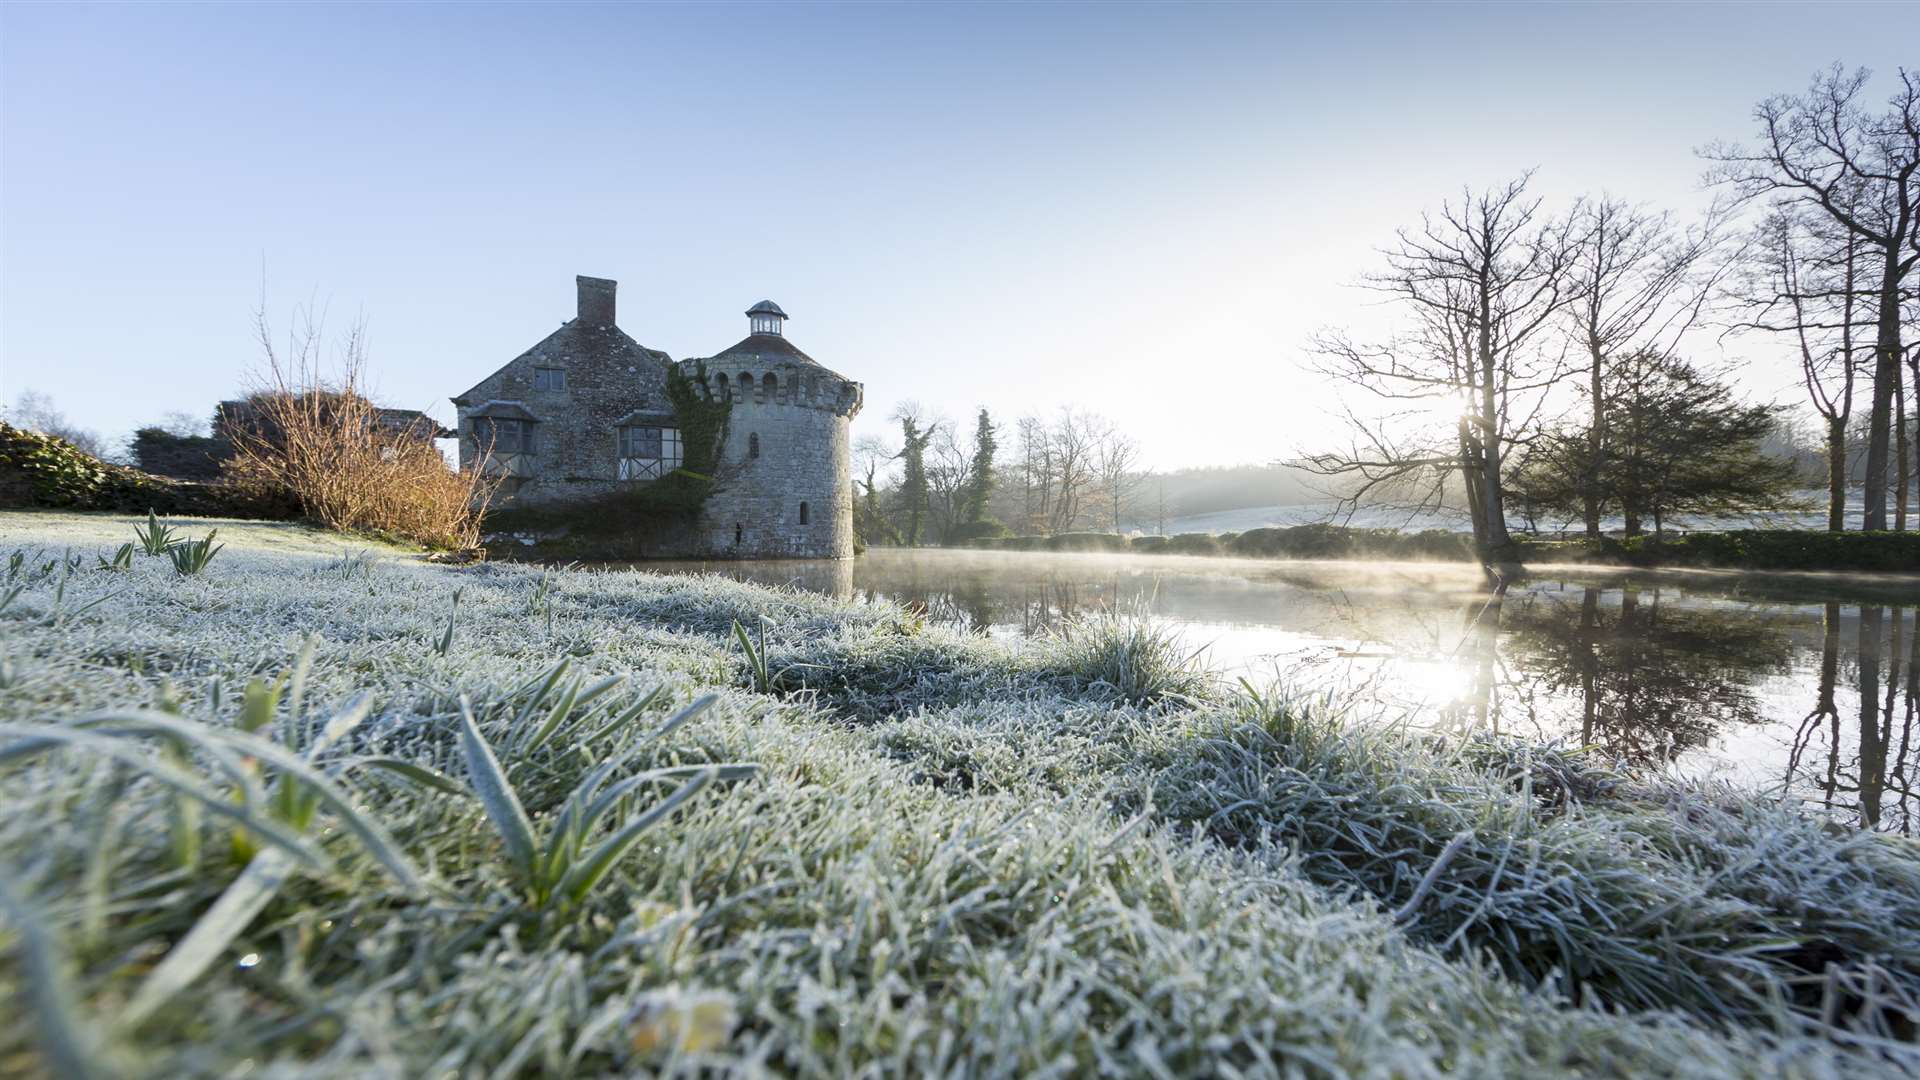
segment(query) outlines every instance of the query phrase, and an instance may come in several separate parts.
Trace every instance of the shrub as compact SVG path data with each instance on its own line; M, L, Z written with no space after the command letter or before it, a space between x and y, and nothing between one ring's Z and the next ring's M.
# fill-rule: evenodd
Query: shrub
M412 430L396 431L382 423L378 406L361 392L364 364L363 339L357 330L346 338L340 376L328 380L320 370L318 330L297 337L284 359L272 348L263 321L260 336L265 353L264 386L247 398L244 418L227 427L236 449L227 474L245 482L290 493L310 520L333 530L384 533L435 548L464 550L478 546L484 511L500 480L483 459L476 467L455 472L429 437Z
M1046 538L1045 546L1046 550L1058 552L1093 552L1114 553L1127 551L1129 547L1127 536L1115 533L1060 533Z
M1161 553L1166 546L1169 538L1163 535L1142 535L1131 538L1130 543L1130 550L1135 553L1146 554Z
M1214 535L1203 533L1184 533L1168 537L1164 550L1166 554L1200 555L1219 555L1223 553L1221 542Z
M979 521L958 523L950 530L946 539L946 546L967 546L974 545L978 542L1006 538L1012 534L1006 525L996 519L988 518Z

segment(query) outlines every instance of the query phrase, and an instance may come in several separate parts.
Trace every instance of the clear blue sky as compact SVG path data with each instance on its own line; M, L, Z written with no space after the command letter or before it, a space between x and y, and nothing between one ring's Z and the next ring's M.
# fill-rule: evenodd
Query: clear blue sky
M961 416L980 403L1007 417L1072 402L1136 430L1156 466L1270 459L1331 433L1332 390L1302 366L1301 339L1317 325L1379 318L1350 287L1392 230L1450 193L1537 165L1543 195L1598 191L1675 206L1699 205L1697 144L1749 134L1751 104L1837 59L1882 70L1920 61L1920 7L1905 5L779 5L6 5L0 22L0 396L39 389L78 423L116 437L173 409L205 414L255 362L248 324L263 272L275 311L317 294L341 323L366 315L382 397L450 417L447 400L572 316L574 273L618 278L622 327L676 357L716 352L744 334L744 307L768 296L789 310L794 341L869 389L858 430L878 430L903 397ZM1758 363L1754 389L1787 391L1786 371Z

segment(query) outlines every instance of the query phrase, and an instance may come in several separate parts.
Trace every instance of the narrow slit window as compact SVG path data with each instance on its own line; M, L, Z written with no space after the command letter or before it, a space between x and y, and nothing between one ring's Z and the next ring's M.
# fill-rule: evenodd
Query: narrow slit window
M748 453L749 459L756 459L760 457L760 441L757 433L751 433L749 437Z
M799 502L799 509L798 516L800 524L805 525L809 523L809 504L805 501Z

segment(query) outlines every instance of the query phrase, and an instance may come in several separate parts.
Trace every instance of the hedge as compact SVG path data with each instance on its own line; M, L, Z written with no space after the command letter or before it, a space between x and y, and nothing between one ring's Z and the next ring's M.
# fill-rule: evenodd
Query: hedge
M988 518L975 522L965 522L955 525L950 531L946 540L946 546L964 546L973 545L980 541L985 541L1008 538L1011 534L1007 526L996 519Z
M176 480L101 461L66 440L0 423L0 508L53 508L138 513L150 510L165 514L286 520L300 517L300 505L289 493L244 487L227 483L205 483Z
M1661 537L1642 536L1604 545L1617 551L1619 560L1635 566L1695 566L1779 570L1841 570L1861 572L1920 572L1920 532L1826 532L1787 530L1738 530L1723 532L1699 532ZM1614 553L1603 549L1603 556Z

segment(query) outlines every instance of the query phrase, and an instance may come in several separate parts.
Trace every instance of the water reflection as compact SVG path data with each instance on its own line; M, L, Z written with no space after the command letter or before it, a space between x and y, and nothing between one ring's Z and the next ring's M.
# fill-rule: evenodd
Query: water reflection
M1920 613L1898 585L1867 592L1844 580L1810 586L1740 575L1690 577L1568 569L1526 579L1493 592L1471 567L1252 562L1232 560L878 551L854 562L664 563L645 567L670 572L711 571L765 583L791 584L840 597L901 602L940 624L987 634L1033 637L1082 615L1107 610L1149 611L1179 627L1229 674L1269 674L1368 711L1399 710L1453 730L1477 729L1591 746L1636 765L1787 791L1844 819L1909 834L1916 824L1911 778L1920 750L1912 740L1920 694Z
M1904 607L1862 606L1856 609L1854 633L1845 634L1842 604L1825 604L1818 687L1813 708L1799 724L1791 745L1788 773L1819 793L1820 804L1867 824L1911 835L1915 822L1911 771L1915 761L1914 726L1920 711L1920 610L1910 624ZM1851 725L1841 702L1847 689L1854 690Z
M1590 585L1579 588L1578 597L1543 590L1526 593L1508 614L1508 649L1515 661L1517 679L1536 681L1550 699L1578 703L1578 725L1562 724L1583 745L1600 747L1612 755L1642 765L1668 765L1687 752L1708 746L1721 731L1762 721L1765 711L1754 684L1759 675L1788 673L1792 651L1785 628L1773 612L1749 607L1682 606L1669 602L1671 590L1628 582L1613 591Z

